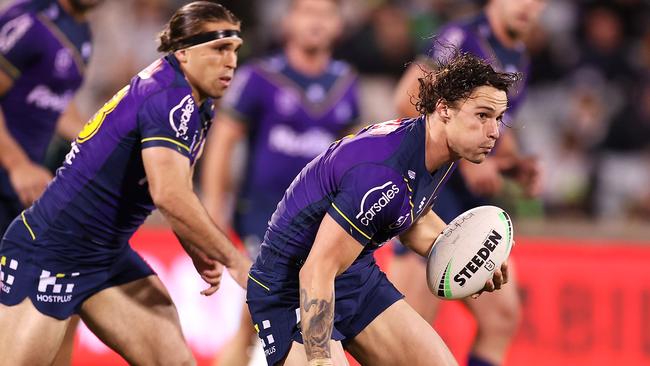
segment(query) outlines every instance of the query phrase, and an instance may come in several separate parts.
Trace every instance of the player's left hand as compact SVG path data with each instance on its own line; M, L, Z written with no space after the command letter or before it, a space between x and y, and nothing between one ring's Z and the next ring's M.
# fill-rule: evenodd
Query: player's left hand
M210 287L200 292L205 296L209 296L215 293L219 289L222 277L224 266L216 261L214 261L212 268L208 268L204 269L199 272L203 280L210 285Z
M514 159L508 167L503 169L504 174L511 177L517 181L522 188L526 196L531 197L536 197L540 195L542 190L541 179L541 167L536 156L524 156Z
M223 265L216 261L209 258L204 252L196 251L191 254L191 256L193 263L197 271L203 280L211 286L201 292L202 295L209 296L215 293L219 289L223 272Z
M483 292L492 292L499 289L508 282L508 267L507 262L504 262L499 269L495 271L492 278L487 281L483 289L477 293L471 296L471 297L475 299L479 297Z

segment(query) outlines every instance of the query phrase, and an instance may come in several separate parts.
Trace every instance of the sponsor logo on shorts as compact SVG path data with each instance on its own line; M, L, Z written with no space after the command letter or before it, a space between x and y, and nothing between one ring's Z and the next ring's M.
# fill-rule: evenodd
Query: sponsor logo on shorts
M17 270L19 264L17 260L13 259L9 259L3 255L0 259L0 283L1 291L6 293L10 293L12 286L15 280L13 273Z
M261 341L264 351L266 358L276 352L276 346L274 345L275 341L273 336L270 332L271 324L270 320L263 320L261 323L261 329L256 323L255 327L259 332L259 337ZM261 334L264 333L265 335Z
M495 265L492 261L488 259L490 255L496 248L500 244L502 237L497 231L492 230L488 236L484 241L483 245L464 267L454 277L454 282L455 282L462 286L485 264L485 268L489 271L495 267Z
M400 191L398 186L391 181L388 181L383 185L371 188L366 192L362 198L359 212L356 216L364 226L368 226L375 216L380 213L382 209L388 205L391 201ZM375 192L381 192L381 194L372 204L365 206L369 196Z
M184 140L188 140L187 132L189 128L188 125L192 115L195 109L195 105L191 95L188 94L181 100L179 104L172 108L169 113L169 121L170 125L175 132L177 138L181 138ZM177 110L180 110L180 115L177 122L175 117Z
M75 284L70 280L73 278L79 276L80 272L75 272L69 275L59 273L53 276L50 271L42 270L39 281L38 288L39 294L36 295L36 300L40 302L57 303L64 303L72 301L72 294Z

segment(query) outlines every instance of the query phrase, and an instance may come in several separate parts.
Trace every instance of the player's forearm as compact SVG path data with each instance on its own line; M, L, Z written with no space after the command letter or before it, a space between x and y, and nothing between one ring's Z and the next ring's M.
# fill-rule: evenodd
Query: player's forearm
M189 244L204 252L209 257L223 264L229 268L233 267L242 257L225 235L212 222L196 196L193 192L179 193L170 192L163 198L156 199L156 205L167 219L175 233L181 238L185 245Z
M238 140L234 138L230 139L223 135L227 135L228 130L223 130L223 126L217 125L211 136L202 161L202 172L201 179L203 195L203 201L209 214L221 229L226 229L230 216L228 208L228 203L233 193L233 178L231 172L231 164L233 151Z
M435 213L429 211L426 215L422 216L407 232L400 236L402 243L415 252L424 257L427 257L436 239L446 226L443 220L438 217Z
M301 269L300 276L300 291L301 325L304 345L309 365L331 365L331 358L330 341L333 328L334 308L334 274L316 270L311 267Z
M0 109L0 165L9 171L13 167L26 163L30 163L31 161L25 152L11 135L6 125L4 115Z

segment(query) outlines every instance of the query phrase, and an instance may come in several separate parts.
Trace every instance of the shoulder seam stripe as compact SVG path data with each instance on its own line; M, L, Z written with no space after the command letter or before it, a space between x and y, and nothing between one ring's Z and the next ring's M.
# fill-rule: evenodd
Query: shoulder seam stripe
M341 212L337 206L333 203L332 202L332 207L350 224L360 233L369 240L372 240L372 238L359 229L346 215Z
M187 146L170 138L162 137L148 137L150 138L145 138L141 140L141 143L143 143L151 141L163 141L170 142L184 149L189 153L191 149Z

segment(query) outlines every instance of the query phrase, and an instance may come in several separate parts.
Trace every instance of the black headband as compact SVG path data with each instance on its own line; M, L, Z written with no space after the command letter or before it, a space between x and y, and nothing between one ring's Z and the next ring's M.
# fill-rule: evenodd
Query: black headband
M187 48L204 43L221 39L228 38L241 38L241 33L237 30L218 30L220 31L215 31L199 33L182 39L179 43L181 46L177 49Z

